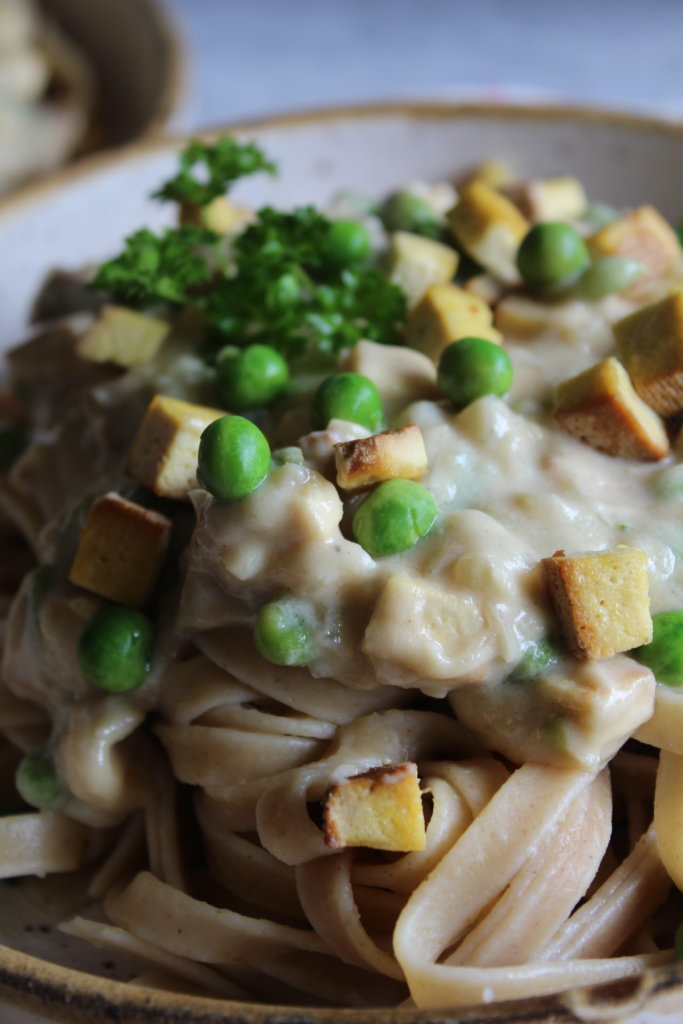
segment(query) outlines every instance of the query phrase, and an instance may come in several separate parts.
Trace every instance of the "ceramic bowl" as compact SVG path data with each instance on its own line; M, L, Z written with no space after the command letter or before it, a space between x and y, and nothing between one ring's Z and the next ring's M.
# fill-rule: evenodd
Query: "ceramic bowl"
M586 185L591 196L622 206L651 201L674 222L683 215L680 181L683 170L683 129L668 123L594 111L439 105L400 105L316 113L230 127L243 137L257 139L281 167L276 181L258 177L240 187L236 195L255 203L287 204L324 201L339 188L357 188L378 196L410 180L452 177L490 156L506 161L518 175L576 174ZM628 1019L644 1022L652 1011L678 1011L683 1005L683 971L674 966L656 969L639 980L513 1004L440 1011L419 1011L403 1008L382 1011L328 1010L236 1004L147 988L111 977L127 973L108 956L88 950L54 930L48 906L27 902L15 886L0 889L0 999L52 1019L73 1024L118 1021L127 1024L295 1024L445 1024L449 1022L546 1022ZM46 272L54 267L76 268L116 252L124 235L145 224L158 227L171 215L147 197L174 165L177 143L163 142L132 147L107 160L97 159L25 191L0 205L0 346L5 348L25 336L32 297Z

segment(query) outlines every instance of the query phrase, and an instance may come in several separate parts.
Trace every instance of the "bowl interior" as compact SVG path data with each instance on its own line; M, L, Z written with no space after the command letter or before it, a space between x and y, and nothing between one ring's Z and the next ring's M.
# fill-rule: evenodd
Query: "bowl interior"
M370 108L309 115L236 126L243 138L256 138L281 169L277 180L259 176L237 188L235 196L256 204L324 203L339 188L360 189L376 197L411 180L453 178L489 156L507 162L518 176L576 175L584 182L591 198L620 206L651 202L675 222L683 212L679 175L683 164L683 130L674 126L626 116L562 110L432 106ZM174 168L176 143L137 146L107 161L99 160L61 175L0 204L0 351L17 342L25 334L32 298L45 273L55 267L76 268L115 253L125 235L144 225L157 228L170 221L172 213L148 196ZM400 1010L382 1013L287 1011L272 1016L264 1007L221 1008L208 1000L153 993L70 972L78 966L98 974L128 976L126 965L112 965L109 957L63 941L53 930L49 906L10 886L0 892L0 941L13 949L57 962L61 967L45 967L12 952L0 953L0 992L56 1019L145 1021L182 1020L189 1024L212 1021L316 1020L435 1021L453 1017ZM458 1012L460 1020L524 1020L578 1019L562 1000L533 1000L525 1007ZM609 997L611 1008L634 1006L630 990ZM660 983L683 994L683 980L670 971ZM53 0L67 12L74 0Z

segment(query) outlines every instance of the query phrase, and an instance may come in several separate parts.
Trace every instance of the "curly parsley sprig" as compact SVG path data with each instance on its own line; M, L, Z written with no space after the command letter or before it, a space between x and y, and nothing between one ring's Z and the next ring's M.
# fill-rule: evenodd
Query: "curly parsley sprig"
M217 234L190 224L157 235L145 228L128 237L123 253L99 267L93 286L108 292L117 300L136 306L167 304L200 308L221 345L227 341L240 347L262 341L276 348L290 361L313 355L331 356L362 338L384 342L395 341L407 308L404 292L368 263L369 240L340 265L338 244L332 222L312 206L303 206L287 212L266 207L258 211L257 220L231 241L229 250ZM192 142L181 155L181 172L156 195L203 204L218 190L223 193L227 181L257 169L272 169L272 165L253 145L240 146L231 139L222 139L211 146ZM209 181L201 186L193 175L200 160L205 160ZM364 230L356 225L354 235Z
M124 252L100 266L93 280L93 287L109 292L119 300L137 306L162 302L183 305L190 303L197 289L210 281L213 271L201 247L215 244L218 236L211 232L193 225L188 225L175 229L168 229L159 236L147 229L142 229L126 238Z
M253 143L241 144L231 137L220 137L215 143L207 143L194 139L179 155L179 170L175 177L166 182L154 193L153 197L202 207L226 193L235 180L262 170L273 175L277 172L274 163L267 159L259 147Z
M398 328L406 313L406 299L401 289L389 281L375 268L363 266L340 268L328 256L327 242L332 222L312 207L305 206L286 213L266 207L259 212L259 219L235 240L233 256L236 268L232 274L214 284L205 306L207 316L216 329L234 344L242 345L258 341L270 344L291 360L299 358L312 350L331 355L363 338L384 342L395 340Z

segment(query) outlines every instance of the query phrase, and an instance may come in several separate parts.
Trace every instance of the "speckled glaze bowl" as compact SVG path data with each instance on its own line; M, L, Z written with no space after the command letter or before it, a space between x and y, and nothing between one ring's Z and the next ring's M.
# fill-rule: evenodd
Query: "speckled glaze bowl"
M683 216L683 128L669 123L599 111L417 104L334 110L228 127L243 137L257 139L281 167L275 182L258 177L238 188L235 195L254 203L286 204L324 201L339 188L356 188L377 196L410 180L454 177L488 156L504 160L520 175L550 176L568 172L581 178L591 196L622 206L651 201L675 223ZM634 1024L653 1024L672 1012L683 1021L683 967L659 967L640 979L557 996L451 1011L419 1011L406 1008L367 1011L277 1007L228 1002L145 987L129 982L126 967L56 931L49 906L25 899L18 887L9 885L0 887L0 963L0 1020L15 1023L14 1005L52 1020L79 1024L118 1021L127 1024L400 1024L511 1023L626 1020ZM170 212L146 198L173 168L178 142L164 141L123 149L110 159L95 158L0 202L0 351L25 337L33 294L47 271L55 267L76 268L116 252L124 235L145 224L158 228L170 218Z

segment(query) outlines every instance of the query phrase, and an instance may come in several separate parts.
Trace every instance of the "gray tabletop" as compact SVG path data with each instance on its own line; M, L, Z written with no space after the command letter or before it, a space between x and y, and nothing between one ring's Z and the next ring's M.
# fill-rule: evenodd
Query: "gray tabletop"
M405 97L550 98L683 116L683 0L574 0L564 3L530 0L286 0L166 0L186 39L190 57L189 91L177 119L179 127L191 129L234 119L327 105Z

